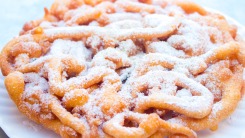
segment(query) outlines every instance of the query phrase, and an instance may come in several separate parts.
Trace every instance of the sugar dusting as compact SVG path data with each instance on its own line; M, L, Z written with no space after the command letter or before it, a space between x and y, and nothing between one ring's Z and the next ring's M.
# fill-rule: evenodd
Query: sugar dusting
M159 53L168 54L175 57L186 57L185 53L183 52L185 51L179 50L178 50L174 48L170 45L169 44L169 43L162 41L160 42L153 42L150 44L149 45L147 51L149 53Z
M212 112L209 117L215 116L218 111L223 109L222 105L219 101L213 104L213 96L220 99L222 93L219 80L214 80L204 83L203 82L211 78L209 73L210 67L210 63L206 63L206 59L212 56L214 49L218 46L209 38L215 30L216 37L220 39L222 37L216 29L196 22L191 19L185 19L178 17L185 12L179 7L175 5L167 5L165 8L155 7L155 14L150 14L144 11L137 13L128 13L121 9L117 9L117 13L103 13L107 21L106 26L101 26L99 20L93 19L88 25L71 27L67 27L65 22L58 22L54 23L46 22L42 22L40 26L47 30L44 31L45 36L55 38L62 34L67 36L63 39L57 39L52 42L49 51L42 57L29 59L28 54L20 54L16 59L14 66L20 70L27 66L31 67L42 64L40 71L24 74L25 82L25 90L22 96L24 102L24 106L44 119L53 119L54 115L50 111L43 115L43 111L49 110L50 95L54 95L50 87L56 86L59 89L63 89L65 93L75 89L79 89L83 88L89 96L88 101L82 105L74 107L72 111L66 108L66 112L70 112L84 124L87 132L92 131L92 127L97 127L100 137L105 135L102 129L103 123L108 121L115 120L114 127L119 127L122 123L123 116L132 115L141 118L148 115L144 113L130 113L142 103L148 100L148 98L155 95L157 100L163 98L166 103L186 110L198 112L212 108ZM84 71L77 74L73 72L63 71L61 73L48 68L50 59L57 58L57 59L64 58L69 56L73 57L82 64L86 63L87 67ZM87 11L93 8L85 5L77 9L66 12L64 19L69 23L76 22ZM124 103L125 107L120 111L106 110L107 106L114 109L118 101ZM111 106L107 95L110 90L115 97L119 97ZM180 120L174 119L170 119L168 122L185 126L186 124ZM84 37L77 39L68 39L75 34ZM74 93L70 93L66 98L66 102L74 97ZM159 114L163 114L163 109L158 109ZM73 131L69 128L62 128L66 131ZM25 63L25 59L30 60L30 63ZM61 62L61 68L66 66ZM152 3L160 3L156 0ZM171 99L177 99L180 101L174 101ZM61 76L59 81L57 76ZM121 114L116 114L119 112L124 112ZM147 9L149 7L142 5ZM71 134L76 136L75 132ZM73 124L77 125L74 120ZM63 101L58 101L62 104Z
M46 55L53 55L58 56L67 55L71 55L81 62L85 62L86 60L90 60L91 58L91 51L88 50L85 46L83 42L81 41L76 42L68 40L67 40L58 39L54 41L50 49L50 52Z
M143 20L143 23L145 27L157 27L159 24L164 23L168 24L168 23L173 21L174 19L174 17L166 16L168 15L158 14L148 14L150 15L146 15Z
M211 43L210 42L210 38L207 32L207 31L204 30L203 27L196 23L192 21L188 20L183 20L181 25L179 29L178 28L178 33L175 35L173 35L166 41L175 48L180 50L184 50L186 52L191 52L192 54L192 56L197 56L204 53L209 50L210 50Z

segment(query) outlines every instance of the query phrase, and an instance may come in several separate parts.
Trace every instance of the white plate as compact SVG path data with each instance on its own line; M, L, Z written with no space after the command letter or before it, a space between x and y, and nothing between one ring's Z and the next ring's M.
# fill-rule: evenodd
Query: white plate
M2 75L0 75L0 125L2 128L10 138L58 138L59 136L55 134L55 133L42 127L42 126L37 124L32 121L31 121L19 112L14 104L11 99L10 99L4 86L4 82L3 81L4 79ZM203 130L205 131L198 132L198 137L203 138L228 138L232 137L237 138L245 138L245 131L244 133L245 127L245 98L242 98L244 99L240 102L238 107L232 115L225 120L219 124L219 128L217 131L213 132L208 130ZM245 31L244 27L229 17L227 17L228 20L233 23L239 26L239 34L245 37ZM216 10L211 10L214 11Z

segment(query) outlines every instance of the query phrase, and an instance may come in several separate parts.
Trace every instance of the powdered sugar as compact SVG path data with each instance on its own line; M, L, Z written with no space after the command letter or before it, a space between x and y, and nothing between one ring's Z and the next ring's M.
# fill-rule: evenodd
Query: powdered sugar
M175 124L177 124L181 125L186 126L186 123L182 121L179 119L169 119L168 122Z
M148 92L144 94L150 97L148 97L142 98L142 102L140 98L138 102L138 107L136 106L140 111L144 107L140 107L141 106L145 105L146 103L150 104L152 100L151 98L153 98L158 101L161 102L175 106L182 108L180 109L185 109L189 111L189 115L192 112L204 112L209 113L211 106L213 102L213 96L210 91L203 86L181 74L172 72L156 71L151 71L146 74L140 77L133 82L132 83L132 88L133 86L132 92L138 92L145 91L145 89L148 89ZM189 97L190 96L181 97L178 101L176 96L175 98L177 86L183 87L191 91L191 92L193 96Z
M105 66L109 68L116 69L124 67L126 67L130 66L130 61L125 53L122 52L113 48L108 48L106 49L101 51L95 55L92 61L92 65L95 66Z
M122 20L124 21L120 21L112 23L104 27L115 29L115 30L120 29L129 29L133 28L135 29L139 28L143 28L143 26L141 22L133 20Z
M125 52L128 56L132 56L138 54L136 53L140 52L140 48L136 46L132 40L130 39L129 39L125 41L121 41L119 44L119 45L118 49L123 52Z
M161 53L166 54L177 57L186 57L185 53L181 50L177 50L171 46L166 42L162 41L158 42L154 42L150 44L149 45L147 48L147 52L150 53Z
M208 51L211 44L209 36L207 32L198 24L192 21L188 20L184 20L180 23L182 24L178 30L178 31L177 35L173 35L167 40L169 44L173 46L175 48L180 50L184 50L187 53L192 53L191 57L192 56L197 56L204 53L204 52Z
M138 21L142 19L141 15L134 13L112 13L114 14L109 14L107 15L108 19L108 21L109 23L116 22L124 20L130 20L128 19L133 20L134 20Z
M54 41L50 49L50 51L47 55L61 56L66 55L71 55L77 59L78 61L85 62L86 60L90 60L91 56L91 51L89 51L81 41L76 42L68 40L67 40L58 39Z
M173 22L174 18L175 17L170 17L166 15L160 14L148 14L150 15L146 15L143 20L143 23L145 27L157 27L158 25L163 23L168 24L172 22Z
M139 28L133 29L135 28L125 29L114 29L95 26L88 26L68 27L61 27L52 29L48 29L44 32L47 37L54 38L59 37L61 34L66 36L70 38L75 35L77 36L86 37L93 35L97 35L101 37L106 37L113 38L119 41L122 41L131 38L136 38L140 37L141 38L145 38L149 39L150 38L161 37L165 37L167 36L175 30L179 24L180 23L178 18L173 18L175 19L170 22L164 23L159 24L157 27L153 28Z
M149 117L148 113L143 113L150 108L155 108L159 116L164 116L166 109L177 113L177 116L183 116L199 119L208 116L211 110L213 110L211 114L215 116L217 112L223 108L218 102L213 105L216 94L221 94L220 81L212 78L208 73L208 69L211 69L210 64L214 64L217 60L210 58L214 56L219 43L214 42L211 38L213 31L217 31L215 27L209 27L197 22L189 17L185 19L181 15L185 13L181 8L175 5L160 3L163 8L159 5L155 6L135 2L127 2L120 1L115 4L116 9L102 10L97 11L99 8L84 5L76 9L71 10L65 13L63 20L54 23L47 21L41 23L40 25L44 30L42 36L45 40L40 39L40 46L43 41L48 41L50 48L47 53L43 52L41 57L31 58L31 53L25 52L16 55L14 67L24 73L25 85L25 90L22 96L24 102L23 106L36 113L43 119L54 119L54 107L59 108L64 114L59 115L56 111L56 116L61 120L69 116L73 117L70 124L65 124L72 128L63 128L63 131L69 131L74 137L77 133L72 129L79 130L75 127L80 124L85 127L86 133L78 132L85 136L94 131L104 136L104 123L112 121L113 127L128 130L119 126L123 124L123 118L133 116L140 120ZM66 102L74 98L87 98L84 103L70 107L66 106ZM179 119L170 119L169 122L183 126L187 125ZM73 91L73 90L84 90L77 95ZM87 14L92 14L98 12L98 16L86 16ZM31 46L34 51L40 50L39 47ZM135 9L126 8L130 4L135 6ZM28 44L23 50L28 51L30 46ZM222 39L219 34L213 38ZM212 79L204 84L202 80ZM235 60L232 66L239 64ZM132 133L136 128L126 132ZM50 110L50 105L55 106ZM106 4L113 4L109 2Z
M221 102L217 102L219 103L216 103L212 109L212 110L211 114L214 115L217 115L217 112L223 109L223 106ZM215 116L211 116L213 117Z
M180 89L182 90L178 90L176 94L176 96L181 97L189 96L189 97L193 95L191 94L190 90L186 89Z

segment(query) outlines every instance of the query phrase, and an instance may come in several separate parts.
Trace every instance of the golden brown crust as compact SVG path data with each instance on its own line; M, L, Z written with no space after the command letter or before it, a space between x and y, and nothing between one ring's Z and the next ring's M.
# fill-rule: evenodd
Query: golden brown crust
M200 6L190 1L176 0L167 1L151 0L128 1L100 0L56 0L50 10L45 9L45 16L41 19L25 24L20 36L13 39L3 48L0 57L0 66L5 79L5 86L10 96L20 111L32 120L52 130L64 138L93 137L166 137L173 138L182 137L197 138L196 131L207 129L216 130L219 122L228 117L236 108L244 92L245 83L242 77L245 57L245 46L243 41L237 33L237 27L228 23L224 16L207 11Z

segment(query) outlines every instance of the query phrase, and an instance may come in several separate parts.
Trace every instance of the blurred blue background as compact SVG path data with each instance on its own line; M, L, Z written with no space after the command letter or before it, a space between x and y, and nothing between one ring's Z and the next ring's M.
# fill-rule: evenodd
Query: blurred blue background
M245 0L192 0L195 2L203 6L218 10L227 15L233 18L239 22L243 25L245 25Z

